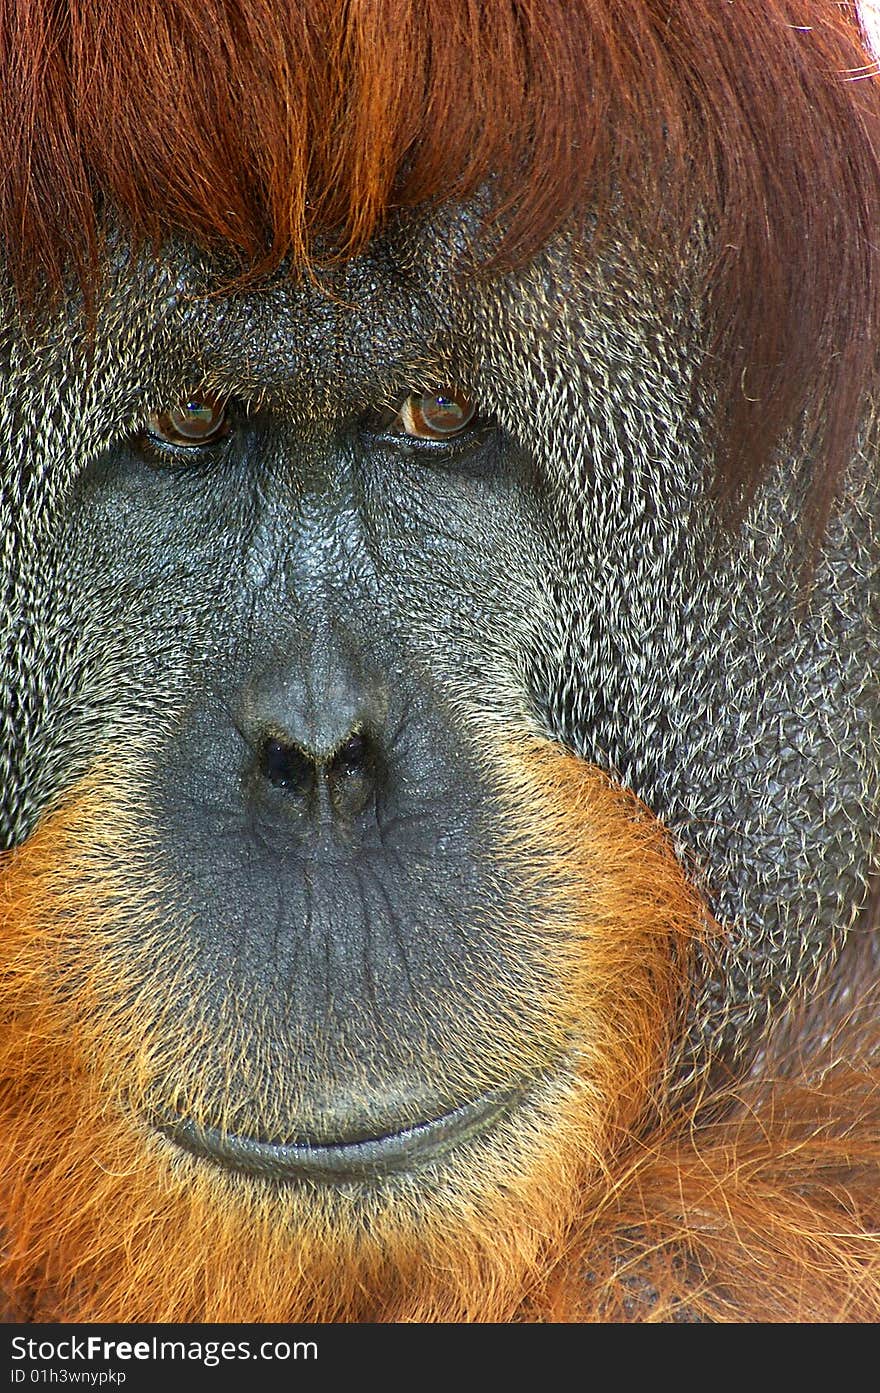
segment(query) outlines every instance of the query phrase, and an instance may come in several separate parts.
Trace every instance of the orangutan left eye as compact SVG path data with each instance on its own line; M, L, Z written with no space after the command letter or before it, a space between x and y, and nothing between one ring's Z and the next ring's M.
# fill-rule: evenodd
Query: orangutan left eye
M463 432L474 420L477 414L477 404L460 391L450 388L442 388L430 393L409 393L400 406L388 430L420 439L433 440L449 439Z
M198 395L163 411L149 414L146 424L148 434L158 442L184 448L193 448L213 443L222 437L228 430L227 400L208 395Z

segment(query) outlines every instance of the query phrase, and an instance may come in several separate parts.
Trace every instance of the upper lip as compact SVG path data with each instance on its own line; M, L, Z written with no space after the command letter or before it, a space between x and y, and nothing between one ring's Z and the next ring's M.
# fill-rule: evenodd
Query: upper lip
M154 1116L153 1122L158 1131L195 1156L231 1170L240 1171L264 1179L287 1181L339 1182L374 1179L390 1172L405 1170L441 1156L447 1150L484 1131L509 1109L519 1090L511 1088L489 1092L438 1117L389 1133L336 1143L268 1141L228 1131L183 1117Z

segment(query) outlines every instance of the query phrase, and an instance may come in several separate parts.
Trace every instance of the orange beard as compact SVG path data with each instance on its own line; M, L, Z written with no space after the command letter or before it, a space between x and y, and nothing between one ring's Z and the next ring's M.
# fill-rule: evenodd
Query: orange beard
M576 1042L579 1064L570 1077L546 1086L526 1115L514 1115L434 1168L342 1188L254 1181L191 1158L146 1126L132 1103L143 1091L167 1027L170 1050L182 1028L169 1009L144 1042L143 1014L120 947L119 904L143 926L142 951L173 975L175 951L155 905L163 890L151 882L132 793L97 773L20 849L6 858L2 882L5 921L0 1062L0 1193L6 1238L0 1283L21 1312L41 1320L192 1321L511 1320L540 1312L549 1275L572 1243L572 1218L583 1212L582 1192L601 1175L630 1129L640 1124L668 1053L689 945L705 919L658 824L632 797L611 787L605 777L547 744L509 753L503 782L510 809L509 854L527 869L523 890L540 880L558 946L558 997L545 1010L547 1035ZM503 926L503 932L540 933L541 924Z
M697 1104L677 1119L662 1116L665 1069L683 1024L684 988L707 919L655 818L600 773L536 741L506 757L504 784L510 808L509 854L526 868L524 891L541 881L550 932L558 942L558 999L547 1004L545 1031L577 1042L578 1071L544 1089L536 1104L438 1164L370 1184L329 1187L248 1180L185 1155L140 1120L135 1105L164 1039L142 1040L144 1018L121 946L119 904L143 926L143 951L173 974L176 969L144 851L132 791L96 774L3 867L4 950L0 1011L0 1207L5 1235L0 1281L10 1319L142 1322L636 1320L876 1320L880 1314L880 1261L876 1236L880 1164L875 1011L863 1010L857 1033L827 1043L829 1016L807 1030L822 1043L810 1069L765 1054L760 1074L743 1086L722 1120L704 1120ZM169 1011L158 1019L176 1049L180 1026ZM531 924L506 926L504 932L541 932Z

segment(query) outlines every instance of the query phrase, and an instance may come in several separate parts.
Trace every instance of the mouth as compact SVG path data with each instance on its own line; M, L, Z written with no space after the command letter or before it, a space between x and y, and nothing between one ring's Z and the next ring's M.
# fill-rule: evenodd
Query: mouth
M153 1119L155 1129L183 1150L201 1160L259 1179L286 1182L333 1183L377 1179L392 1173L410 1170L441 1158L448 1150L484 1133L509 1111L519 1096L519 1089L496 1090L437 1118L388 1134L335 1143L284 1142L266 1141L203 1125L187 1118Z

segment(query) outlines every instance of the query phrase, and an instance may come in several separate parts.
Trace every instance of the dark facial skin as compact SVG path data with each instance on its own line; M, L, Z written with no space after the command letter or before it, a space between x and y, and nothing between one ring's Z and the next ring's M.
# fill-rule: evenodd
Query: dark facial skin
M672 828L687 865L730 930L730 946L706 992L693 1049L713 1039L734 1055L785 988L829 954L863 898L875 854L878 768L877 624L869 620L878 559L876 498L859 463L806 601L799 600L800 554L792 544L799 470L783 464L738 534L725 540L709 496L712 443L692 394L692 348L658 319L650 282L636 258L586 272L566 245L507 283L485 284L458 273L448 227L402 230L322 286L280 278L267 288L220 294L218 272L186 253L121 270L100 313L91 362L60 328L12 376L8 500L44 484L10 576L18 659L8 681L6 839L21 841L48 806L101 756L122 773L135 767L149 860L165 886L168 968L155 1019L179 1009L183 1055L192 1048L192 1083L170 1099L156 1082L155 1123L185 1147L247 1172L297 1174L304 1146L331 1148L327 1172L408 1165L410 1139L384 1151L349 1151L430 1123L429 1148L484 1124L559 1065L541 1044L541 993L553 987L549 950L524 932L535 907L509 848L492 752L504 734L540 733L619 776ZM393 421L405 399L454 389L477 406L472 422L446 440L417 439ZM188 400L217 409L217 437L193 446L162 438L155 422ZM156 962L140 958L134 916L126 949L134 984L149 984ZM511 1033L534 1040L527 1060L508 1054Z

